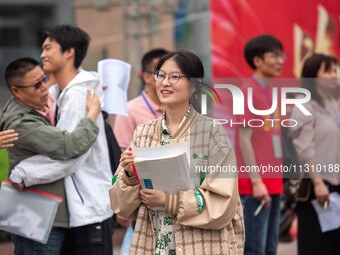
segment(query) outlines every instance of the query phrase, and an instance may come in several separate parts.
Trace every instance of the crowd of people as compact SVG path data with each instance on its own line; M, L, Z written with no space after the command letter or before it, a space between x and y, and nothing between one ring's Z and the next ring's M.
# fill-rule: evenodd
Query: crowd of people
M204 78L204 69L201 60L191 52L183 50L169 52L163 49L153 49L143 56L140 75L144 86L139 96L127 102L128 116L116 115L113 132L121 150L120 164L116 170L111 168L108 141L101 109L103 98L103 90L96 73L83 70L80 66L86 55L90 39L86 32L77 27L66 25L60 25L45 32L41 56L42 66L32 58L20 58L9 64L5 72L5 81L12 95L4 108L0 122L0 149L6 148L9 156L9 178L13 186L20 191L26 186L62 197L63 201L59 206L48 241L43 244L22 236L12 235L16 254L113 254L112 234L114 218L121 226L133 228L134 233L129 242L129 254L224 254L269 255L277 253L280 218L280 206L283 189L283 175L278 173L273 179L257 173L227 176L216 171L208 177L198 173L193 176L195 189L182 191L178 194L168 194L158 189L141 189L133 169L135 148L154 147L183 142L189 144L192 162L212 166L216 165L238 167L267 165L282 166L281 126L276 124L257 127L248 125L236 127L235 151L223 126L215 124L214 119L201 115L197 96ZM310 91L311 99L305 106L314 115L319 114L292 138L299 161L305 166L340 164L340 111L338 103L333 96L337 88L337 58L315 53L304 62L301 78L314 78L304 80L300 86ZM309 175L309 192L304 200L298 200L296 209L298 216L298 254L340 254L340 229L322 232L317 215L311 202L315 198L322 207L331 203L330 192L340 193L340 176ZM247 100L249 87L253 90L252 103L254 108L260 110L270 109L273 101L271 79L280 76L286 59L281 42L271 35L260 35L249 40L245 45L244 57L254 74L242 85L241 89ZM245 106L245 114L236 116L237 123L256 119L260 121L280 119L279 107L270 115L256 115ZM290 116L300 125L305 124L312 117L303 114L298 107L294 107ZM49 77L53 77L53 85L49 85Z

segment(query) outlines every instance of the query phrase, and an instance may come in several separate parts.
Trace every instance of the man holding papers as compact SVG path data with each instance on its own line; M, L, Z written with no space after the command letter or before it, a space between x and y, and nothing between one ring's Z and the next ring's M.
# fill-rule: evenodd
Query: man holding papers
M158 61L155 74L157 94L161 104L165 106L165 111L162 117L139 126L135 131L131 145L132 151L127 150L122 154L121 163L114 178L115 182L110 190L111 206L114 212L128 219L137 220L135 231L131 247L130 254L204 254L205 249L209 249L210 254L243 254L244 240L244 230L242 210L237 187L237 173L232 177L228 174L229 178L218 172L210 173L205 179L201 172L191 173L195 189L183 190L177 194L170 194L157 189L141 189L132 168L134 161L133 149L145 147L153 147L182 142L186 142L190 147L190 158L199 165L203 161L205 165L214 166L236 166L236 160L234 152L222 125L213 126L213 120L198 113L190 105L191 92L195 92L197 83L190 80L190 78L202 78L204 74L203 66L198 56L186 51L179 51L167 54Z

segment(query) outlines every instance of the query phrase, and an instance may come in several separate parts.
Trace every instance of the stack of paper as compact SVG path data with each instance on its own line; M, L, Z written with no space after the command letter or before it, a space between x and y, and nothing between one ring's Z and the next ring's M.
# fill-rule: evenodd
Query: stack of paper
M139 148L133 149L133 153L137 156L134 161L136 169L142 188L151 189L157 189L169 194L177 194L181 191L184 191L194 189L194 184L192 178L190 178L189 157L189 147L187 143L179 143L157 147Z

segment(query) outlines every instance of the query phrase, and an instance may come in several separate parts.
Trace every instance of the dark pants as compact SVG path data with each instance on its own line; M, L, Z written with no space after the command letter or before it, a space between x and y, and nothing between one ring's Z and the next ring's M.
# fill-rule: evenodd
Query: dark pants
M64 237L66 230L65 228L60 228L56 227L58 228L52 228L49 236L48 243L44 244L34 241L30 239L15 235L12 235L12 239L15 246L14 254L17 255L43 255L47 254L52 255L59 255L60 251L64 238Z
M63 255L113 255L112 232L112 223L113 225L112 216L110 218L100 223L91 224L84 226L72 228L67 231L61 253Z
M277 250L279 229L280 211L280 202L281 200L280 195L270 195L271 199L270 207L266 208L263 207L258 216L254 216L254 213L260 204L252 195L241 195L241 199L243 207L245 230L245 244L244 255L275 255Z
M340 229L322 233L317 215L310 201L316 197L312 186L310 198L305 202L298 202L296 209L298 217L298 255L340 255ZM340 186L335 187L330 185L329 191L332 192L336 191L340 193Z

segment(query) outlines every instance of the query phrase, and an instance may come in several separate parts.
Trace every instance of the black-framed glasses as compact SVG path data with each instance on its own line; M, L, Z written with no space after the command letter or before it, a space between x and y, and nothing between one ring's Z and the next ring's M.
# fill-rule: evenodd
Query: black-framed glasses
M168 79L170 83L171 84L175 84L183 77L189 77L181 74L177 72L173 72L167 73L161 70L157 70L155 73L155 80L158 82L162 82L168 75Z
M43 83L47 83L49 81L49 77L50 76L46 75L45 76L43 79L36 83L32 85L23 86L15 85L15 87L20 88L24 88L33 87L37 90L38 89L42 86Z

